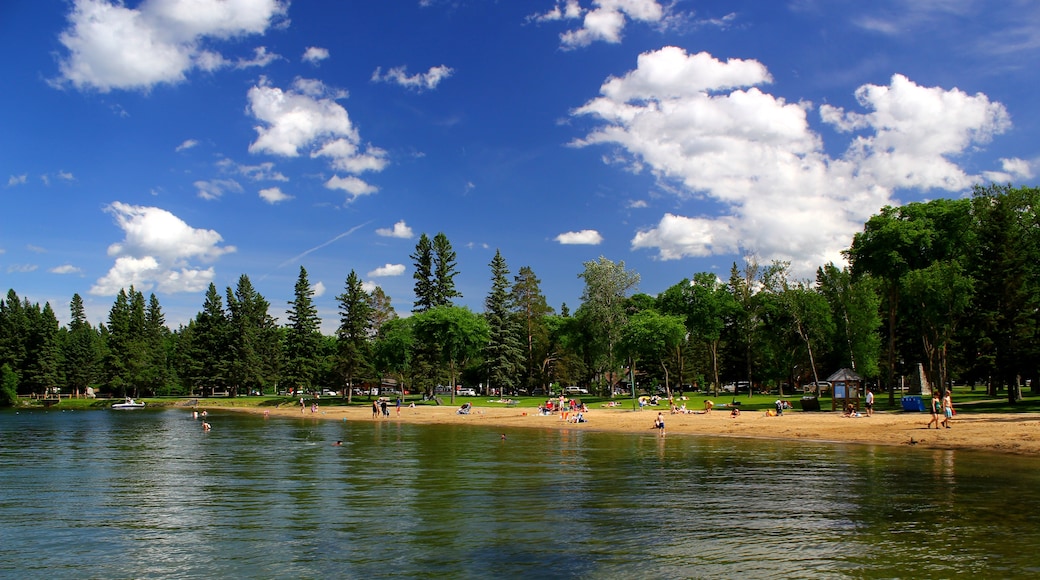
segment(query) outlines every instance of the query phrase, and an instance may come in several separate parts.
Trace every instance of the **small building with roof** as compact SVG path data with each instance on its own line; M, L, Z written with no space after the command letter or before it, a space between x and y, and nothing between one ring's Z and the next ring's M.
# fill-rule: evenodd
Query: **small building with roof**
M846 368L842 368L834 373L826 379L832 386L832 410L844 410L850 403L858 412L860 408L860 400L862 396L864 379L853 370Z

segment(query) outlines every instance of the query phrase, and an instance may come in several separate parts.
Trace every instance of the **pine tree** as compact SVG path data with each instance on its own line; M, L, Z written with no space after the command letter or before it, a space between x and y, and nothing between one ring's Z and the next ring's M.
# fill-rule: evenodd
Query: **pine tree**
M492 273L492 285L491 290L485 300L485 316L489 330L489 340L484 352L488 375L488 395L492 389L497 389L500 395L516 388L524 353L517 331L516 319L511 316L510 289L508 279L509 272L507 264L500 251L496 250L496 254L489 265Z
M305 268L301 266L299 276L294 289L294 300L290 302L291 309L287 311L288 321L285 343L286 363L284 377L287 386L304 392L312 390L318 367L318 356L321 346L320 320L313 302L314 291L309 282Z
M266 383L272 379L272 365L266 362L270 360L272 351L276 353L277 334L275 330L275 320L268 314L269 302L254 289L248 276L243 274L239 279L235 289L227 287L226 292L229 328L229 347L228 368L229 386L232 396L238 395L240 390L248 393L254 390L262 392Z
M549 348L549 331L544 318L553 314L553 310L547 303L540 289L540 281L529 266L523 266L514 278L510 299L513 310L513 316L516 320L522 334L524 353L524 384L531 389L541 383L539 375L542 363L550 357Z
M337 362L336 366L344 380L344 389L349 402L352 398L353 380L370 368L370 348L369 339L372 327L372 312L369 294L363 289L361 280L352 269L346 280L344 293L336 297L339 303L340 323L337 333Z
M192 386L199 389L204 396L229 385L227 353L229 349L229 341L230 327L221 296L212 282L207 290L202 311L196 315L193 327L191 350L195 363L193 367Z
M435 299L433 272L433 246L428 236L424 232L417 243L415 251L411 256L415 269L413 276L415 282L414 291L415 299L412 312L425 312L434 306Z
M98 343L99 337L96 331L87 321L82 299L78 293L73 295L70 305L70 321L64 345L64 357L66 381L74 396L79 396L95 381L99 359Z
M457 274L456 254L452 248L451 244L446 235L442 232L436 235L433 240L434 263L433 279L434 283L433 296L433 306L451 306L453 298L463 297L456 289L454 279Z

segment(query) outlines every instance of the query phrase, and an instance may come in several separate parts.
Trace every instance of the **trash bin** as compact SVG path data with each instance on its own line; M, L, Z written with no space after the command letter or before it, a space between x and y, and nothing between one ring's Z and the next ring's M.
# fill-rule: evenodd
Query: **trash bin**
M817 397L807 396L803 396L800 401L802 411L819 411L820 409L819 399Z
M925 411L925 405L921 396L902 396L901 402L903 411L914 412L921 412Z

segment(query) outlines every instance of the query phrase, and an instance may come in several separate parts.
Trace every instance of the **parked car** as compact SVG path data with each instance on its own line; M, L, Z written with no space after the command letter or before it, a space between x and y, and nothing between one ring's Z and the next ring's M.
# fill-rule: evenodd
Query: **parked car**
M812 382L804 385L803 390L805 392L811 392L819 394L830 392L832 387L831 383L827 381L819 381L817 382Z
M456 394L458 396L465 396L474 397L478 396L476 390L472 388L463 387L459 387Z
M570 395L577 394L588 394L588 390L584 388L576 386L569 386L564 389L565 393Z

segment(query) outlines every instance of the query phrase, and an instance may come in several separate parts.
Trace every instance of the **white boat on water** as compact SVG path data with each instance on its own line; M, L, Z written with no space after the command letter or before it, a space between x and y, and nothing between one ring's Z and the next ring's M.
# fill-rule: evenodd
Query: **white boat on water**
M146 407L144 402L135 402L131 397L126 397L125 402L121 403L117 403L113 404L111 408L119 410L132 409L138 409Z

